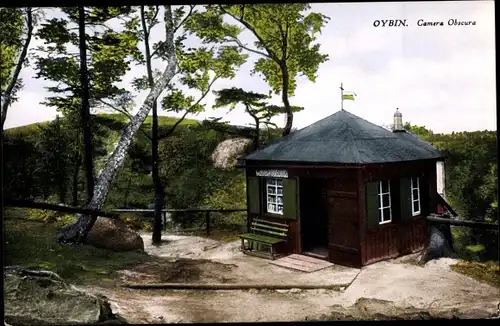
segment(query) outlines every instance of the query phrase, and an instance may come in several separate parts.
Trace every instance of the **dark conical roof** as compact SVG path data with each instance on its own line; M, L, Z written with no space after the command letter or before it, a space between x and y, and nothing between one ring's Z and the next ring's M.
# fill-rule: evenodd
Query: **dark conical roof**
M278 140L262 149L248 155L245 160L253 161L257 160L268 161L345 164L360 164L383 163L443 158L442 154L430 144L420 139L416 136L403 131L397 132L392 132L374 124L346 111L342 110Z

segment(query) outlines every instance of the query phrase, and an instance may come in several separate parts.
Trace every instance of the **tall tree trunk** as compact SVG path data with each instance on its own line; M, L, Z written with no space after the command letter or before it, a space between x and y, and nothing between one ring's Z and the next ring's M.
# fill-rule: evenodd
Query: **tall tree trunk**
M287 117L286 123L282 134L284 136L288 135L291 131L293 122L293 114L289 101L288 97L289 87L289 76L288 69L285 63L283 63L282 65L281 63L282 77L282 99Z
M4 213L5 213L4 206L4 170L5 162L3 153L4 145L4 130L3 123L0 123L0 217L2 226L1 233L3 239L5 239L5 225L4 220L5 222ZM4 255L3 253L0 259L1 259L2 264L5 264L4 259Z
M155 101L152 108L152 132L151 136L152 152L152 176L155 192L154 201L155 199L154 208L154 219L152 237L152 243L156 245L161 243L161 238L162 220L161 218L164 201L164 189L159 174L159 163L158 142L159 138L158 131L158 113L157 102ZM153 89L155 85L151 63L152 58L150 50L149 37L149 29L146 23L144 8L142 5L140 9L141 13L141 21L145 37L144 37L146 57L146 64L148 79L148 84L151 89Z
M166 39L167 67L155 83L155 86L151 89L142 106L122 130L117 143L112 153L97 178L97 182L94 188L94 195L87 207L91 209L101 209L109 191L109 187L115 175L117 170L123 163L125 159L126 153L134 137L149 113L152 109L154 104L175 75L177 68L177 59L175 51L173 23L171 6L166 4L165 9L164 17L166 33ZM62 229L57 236L57 240L62 243L82 243L90 230L93 226L97 218L96 216L81 215L80 217L74 224Z
M152 238L152 244L161 244L162 215L162 211L164 203L164 189L163 185L159 176L159 164L158 141L158 123L157 106L155 102L152 109L153 113L152 118L152 175L155 191L154 219ZM152 73L150 76L152 77Z
M27 34L26 39L24 43L13 74L11 78L10 82L6 90L3 95L3 101L1 104L0 120L0 124L3 131L4 124L6 120L8 108L11 102L13 92L19 77L23 64L26 59L33 32L33 25L32 8L26 8L26 14Z
M132 180L132 179L131 175L128 179L127 184L125 191L124 198L124 207L129 207L129 200L130 188Z
M78 7L79 15L79 39L80 61L80 78L81 100L81 125L83 129L84 157L86 188L86 204L88 205L92 199L94 191L94 175L93 152L90 109L89 98L89 82L87 64L87 52L85 28L85 11L83 6Z
M251 111L250 106L249 104L245 103L245 108L247 113L254 119L255 123L255 134L253 138L253 150L257 150L260 146L260 120L258 116Z
M260 147L260 120L256 117L254 117L256 127L255 130L256 133L254 137L254 143L253 147L255 151L256 150Z
M67 185L66 187L67 180L66 168L64 165L65 162L61 162L65 149L59 140L55 147L56 167L57 171L56 174L57 190L59 199L59 203L63 204L67 203L66 202ZM61 122L59 116L56 116L55 127L55 131L57 139L62 139L61 130Z
M72 205L76 207L77 205L78 207L78 181L79 173L82 161L82 158L79 151L78 153L75 162L75 169L73 173L72 180Z

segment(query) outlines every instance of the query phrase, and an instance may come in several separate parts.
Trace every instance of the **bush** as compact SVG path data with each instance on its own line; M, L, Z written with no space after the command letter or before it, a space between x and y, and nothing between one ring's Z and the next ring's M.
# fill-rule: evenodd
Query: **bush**
M203 201L203 206L216 209L246 209L246 182L244 173L237 171L230 173L225 173L226 178L224 186L218 188ZM219 228L240 229L241 226L246 226L246 212L236 212L232 213L223 213L213 214L211 222L214 227Z
M449 201L461 219L472 220L490 223L497 223L498 214L497 195L497 158L496 135L495 131L477 131L475 132L463 132L448 134L435 134L431 132L421 136L438 148L441 152L447 156L446 165L446 193ZM454 228L455 242L456 249L460 256L472 260L498 260L498 236L494 231L465 228Z
M136 213L131 213L133 212L129 213L126 213L120 214L120 219L131 229L136 231L143 230L147 229L147 225L148 225L152 224Z
M49 210L33 209L27 209L26 220L38 221L39 222L55 224L56 226L61 227L66 226L71 224L76 220L76 216L71 214L53 211Z

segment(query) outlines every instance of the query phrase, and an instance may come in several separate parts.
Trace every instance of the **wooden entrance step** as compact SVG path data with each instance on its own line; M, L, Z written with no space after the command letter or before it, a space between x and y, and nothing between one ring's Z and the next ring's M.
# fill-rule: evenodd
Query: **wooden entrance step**
M325 260L315 258L303 255L293 254L288 256L269 262L271 264L282 267L309 273L317 271L328 267L333 266L333 264Z

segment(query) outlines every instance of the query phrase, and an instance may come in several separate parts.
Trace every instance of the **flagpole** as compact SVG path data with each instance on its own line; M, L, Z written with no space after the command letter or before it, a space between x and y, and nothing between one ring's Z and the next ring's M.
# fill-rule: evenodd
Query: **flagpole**
M343 86L342 82L340 86L341 94L341 110L343 110Z

